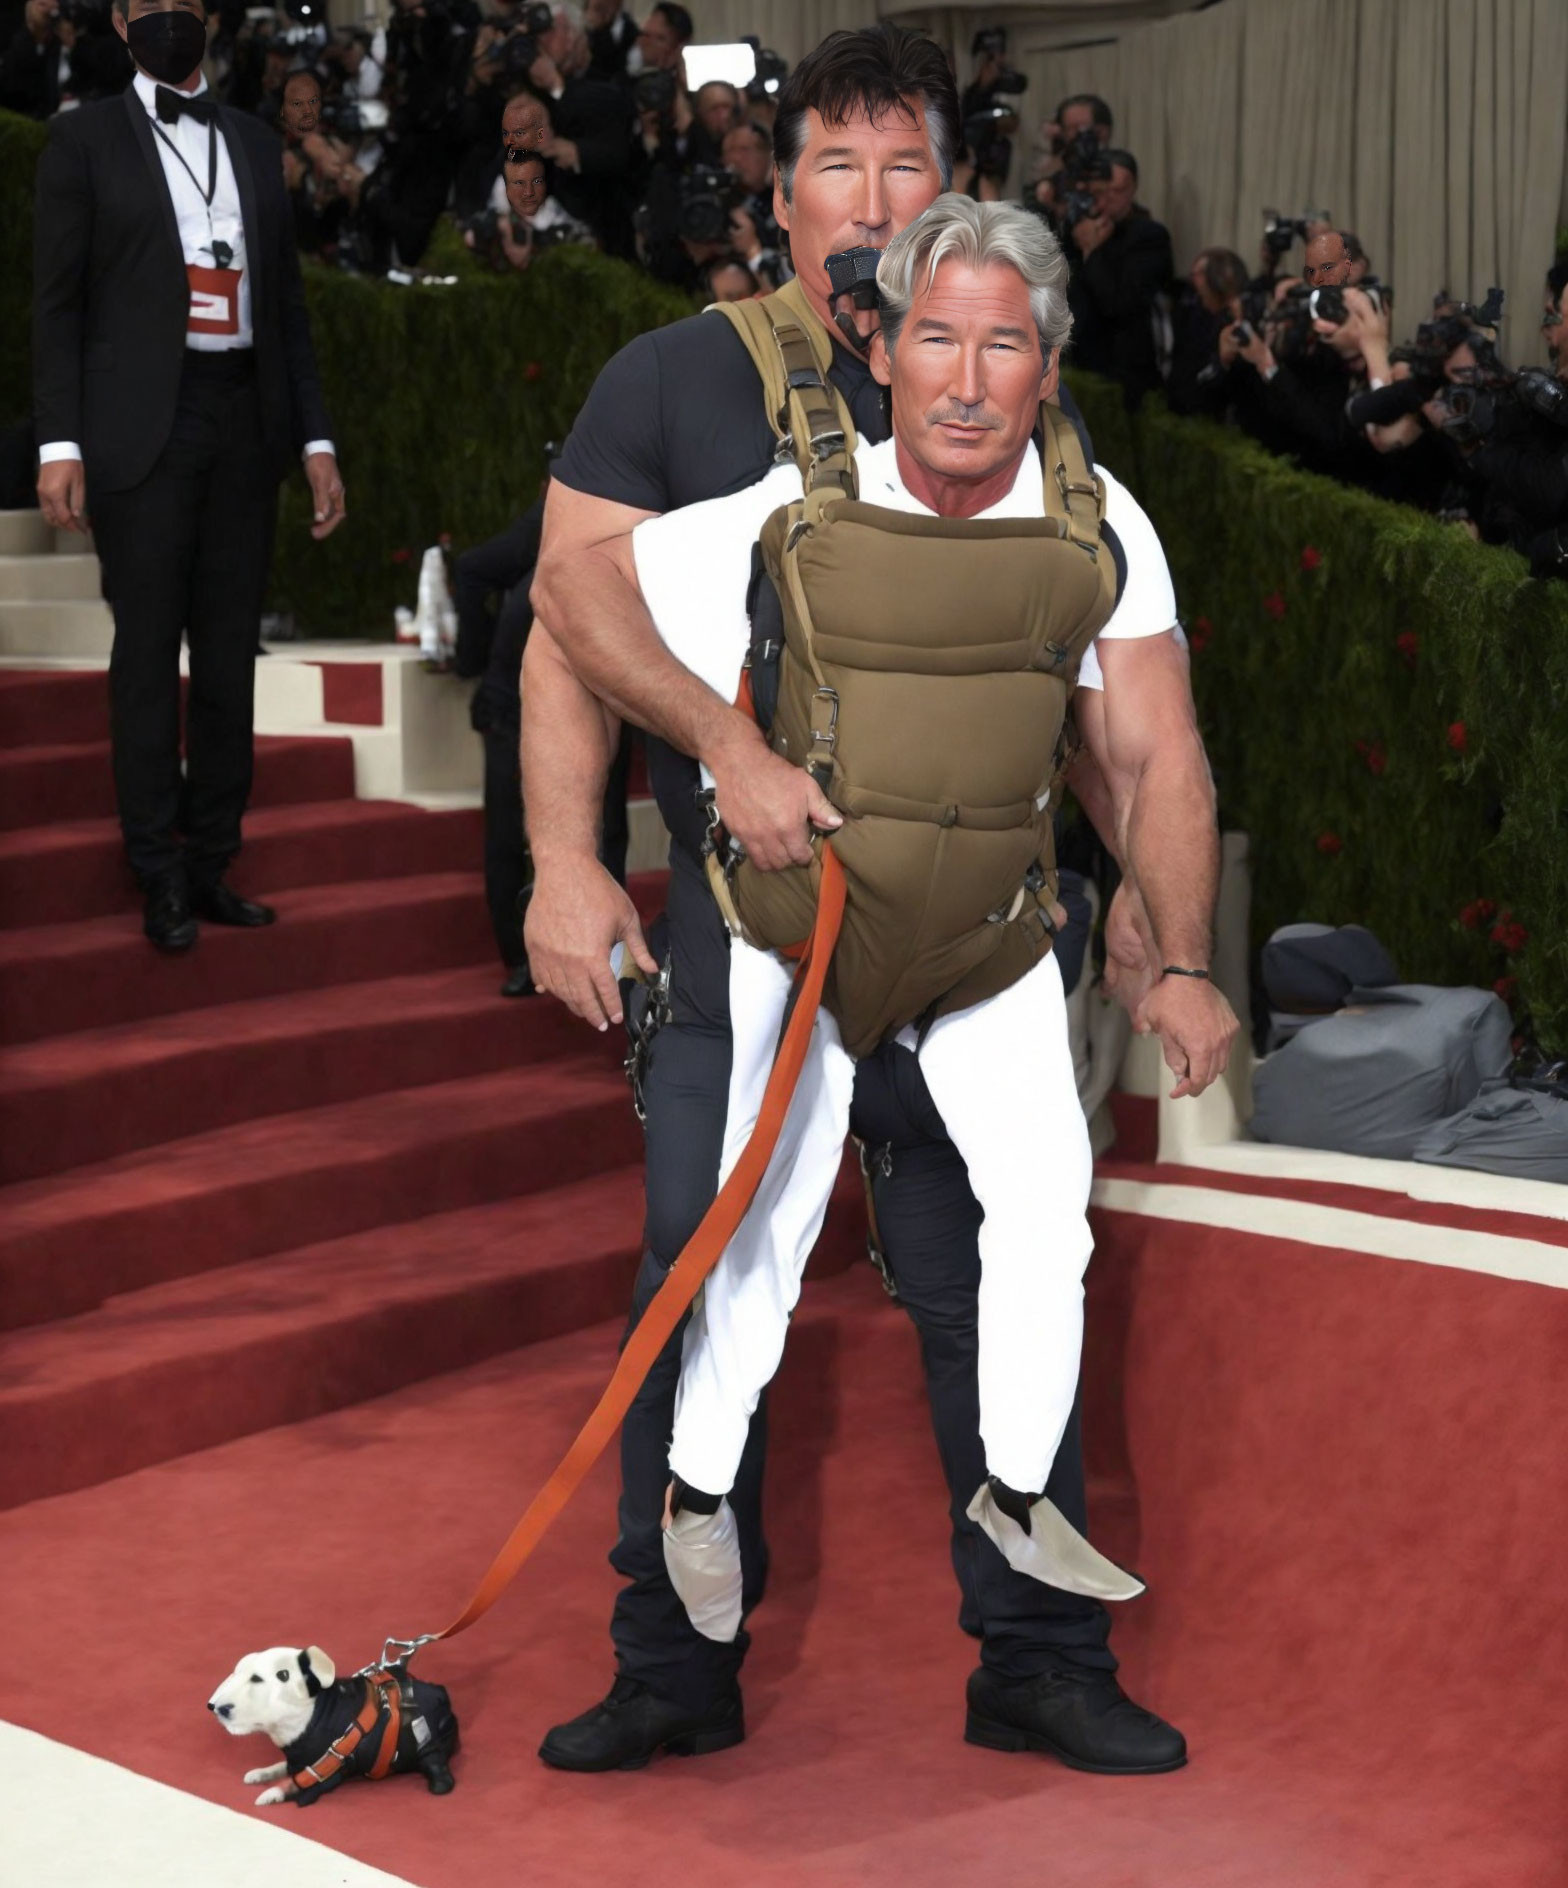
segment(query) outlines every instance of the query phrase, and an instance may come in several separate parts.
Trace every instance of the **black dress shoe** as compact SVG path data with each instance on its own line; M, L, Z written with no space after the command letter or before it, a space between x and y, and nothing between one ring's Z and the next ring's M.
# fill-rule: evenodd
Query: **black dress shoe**
M198 917L208 922L238 928L258 928L270 925L275 921L276 913L272 907L243 899L220 881L212 883L192 881L190 888L190 906Z
M197 940L198 928L192 909L188 886L183 872L175 870L160 875L147 883L144 889L144 933L155 948L167 954L180 954L190 949Z
M1110 1673L1066 1666L1032 1679L1008 1683L981 1666L968 1679L965 1741L999 1751L1043 1751L1075 1769L1113 1775L1152 1774L1181 1768L1187 1760L1186 1740L1174 1727L1130 1701Z
M537 993L528 966L525 962L509 969L506 979L500 987L499 994L505 998L520 998L530 996Z
M720 1704L700 1713L654 1695L639 1681L619 1676L606 1698L579 1717L550 1730L538 1752L544 1762L556 1768L583 1772L639 1769L660 1751L677 1756L705 1755L740 1744L745 1736L741 1697L738 1688Z

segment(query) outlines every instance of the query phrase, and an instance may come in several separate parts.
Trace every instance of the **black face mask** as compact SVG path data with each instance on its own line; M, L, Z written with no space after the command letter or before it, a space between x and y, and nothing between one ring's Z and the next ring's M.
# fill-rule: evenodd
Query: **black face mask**
M191 11L182 9L145 13L127 22L127 44L136 63L157 81L180 86L199 66L206 50L207 38L204 21Z

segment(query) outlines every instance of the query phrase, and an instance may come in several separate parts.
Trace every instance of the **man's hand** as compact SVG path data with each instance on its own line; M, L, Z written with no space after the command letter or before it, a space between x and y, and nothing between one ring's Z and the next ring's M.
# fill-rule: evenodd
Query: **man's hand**
M740 844L753 864L765 872L812 863L811 828L835 831L844 821L805 769L771 752L759 730L736 717L737 733L717 753L704 757L714 776L716 809L731 837Z
M1245 360L1261 375L1267 375L1278 365L1264 333L1253 328L1250 340L1244 342L1238 337L1237 350L1241 359Z
M345 493L334 454L317 452L311 454L304 460L304 469L312 494L314 520L311 533L314 540L325 540L346 517Z
M1073 226L1071 234L1074 243L1081 255L1087 256L1104 243L1114 230L1113 220L1109 216L1101 214L1080 221Z
M621 941L632 959L650 976L657 976L658 967L648 947L634 904L612 876L595 858L567 856L549 863L536 862L536 877L525 915L524 940L531 976L538 989L561 1000L574 1013L601 1031L623 1020L619 989L609 963L614 944Z
M548 54L540 53L528 68L528 78L537 91L553 96L562 89L564 83L558 67Z
M542 154L558 166L576 173L580 168L580 157L578 147L574 141L557 136L548 137L541 147Z
M85 509L85 475L81 459L61 459L40 466L37 484L40 507L46 522L52 527L85 533L87 528Z
M1240 1027L1227 999L1211 982L1177 975L1160 977L1133 1017L1138 1033L1158 1033L1167 1065L1178 1078L1171 1099L1200 1095L1227 1067L1231 1045Z

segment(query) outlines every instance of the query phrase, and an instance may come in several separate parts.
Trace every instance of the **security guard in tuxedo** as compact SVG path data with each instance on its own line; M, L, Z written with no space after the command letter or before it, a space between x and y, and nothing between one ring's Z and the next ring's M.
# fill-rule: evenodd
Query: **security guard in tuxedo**
M322 540L344 519L344 494L316 368L276 135L260 121L214 102L200 70L207 43L203 0L115 0L114 24L137 67L126 93L55 118L37 172L34 289L35 412L41 511L55 527L93 531L115 624L110 680L114 781L128 861L145 895L145 934L160 951L184 952L196 941L198 920L249 928L272 923L273 910L242 898L225 883L251 786L254 665L281 478L300 453L313 496L313 536ZM179 652L187 639L190 673L181 771Z

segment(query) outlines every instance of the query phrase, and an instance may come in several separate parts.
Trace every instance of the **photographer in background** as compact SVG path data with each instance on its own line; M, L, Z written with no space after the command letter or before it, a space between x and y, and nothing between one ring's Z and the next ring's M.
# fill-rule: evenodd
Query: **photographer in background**
M423 256L435 226L445 208L463 146L460 106L470 74L471 52L481 21L472 0L396 0L387 33L386 93L390 114L386 155L380 169L370 215L372 266L416 265Z
M962 149L954 166L952 188L977 200L997 201L1013 162L1011 138L1019 128L1018 99L1027 88L1027 78L1007 64L1007 29L991 27L978 30L973 37L971 55L976 61L975 73L961 98Z
M560 243L594 244L592 231L568 215L548 192L546 161L536 150L510 149L505 153L502 178L498 179L500 202L493 202L464 228L464 242L474 250L488 253L494 266L522 272L540 251Z
M721 151L721 165L734 176L742 194L736 206L737 212L749 218L760 251L777 253L782 247L781 234L773 213L774 172L771 136L755 121L746 121L730 129L724 138Z
M630 197L635 133L633 105L622 87L588 77L591 55L581 7L558 3L553 6L551 28L540 37L540 58L529 70L529 80L546 100L553 132L543 149L553 168L555 194L567 215L588 227L608 254L629 258L633 253Z
M1071 214L1067 199L1073 191L1088 193L1093 182L1107 174L1104 157L1114 133L1114 117L1106 101L1094 94L1068 96L1058 106L1054 117L1041 127L1042 145L1034 169L1032 184L1025 189L1024 204L1048 219L1062 236L1080 216ZM1092 197L1084 196L1083 207L1092 208Z
M19 25L0 55L0 107L41 121L64 107L116 95L128 86L134 69L121 40L111 27L109 0L27 0Z
M694 124L691 104L685 89L683 55L695 32L689 11L670 0L660 0L651 10L637 38L631 92L638 118L639 136L647 163L678 169L682 161L682 142Z
M730 253L719 256L702 270L702 296L707 303L738 302L754 299L759 293L770 292L759 283L745 259L738 254Z
M1076 365L1118 380L1130 409L1159 384L1154 323L1156 299L1172 280L1173 262L1169 231L1136 203L1138 166L1132 154L1111 147L1103 155L1110 174L1092 184L1093 210L1072 223L1065 247L1071 268L1068 296L1073 316L1073 355Z
M1173 413L1222 417L1227 404L1226 374L1219 361L1219 342L1225 330L1241 318L1241 299L1248 285L1245 261L1232 250L1215 247L1198 253L1172 313L1172 351L1166 386L1166 399Z

